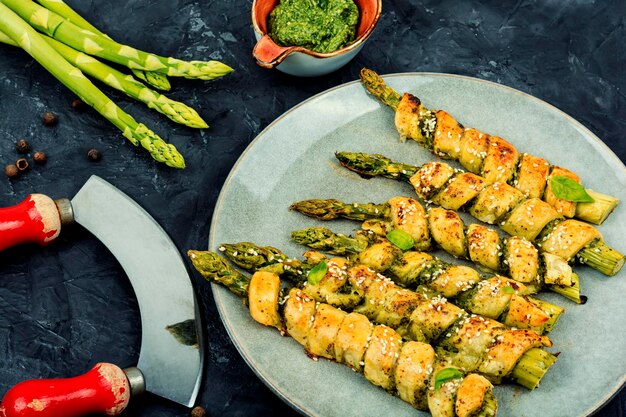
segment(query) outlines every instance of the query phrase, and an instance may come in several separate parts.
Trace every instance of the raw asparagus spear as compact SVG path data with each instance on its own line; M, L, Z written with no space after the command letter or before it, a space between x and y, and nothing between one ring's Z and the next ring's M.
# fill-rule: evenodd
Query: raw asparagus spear
M53 12L28 0L2 0L0 1L38 30L77 50L109 60L133 69L156 72L172 76L208 80L223 76L231 72L232 68L218 61L185 61L173 58L163 57L120 44L106 37L81 28Z
M243 275L225 263L213 252L189 251L189 256L194 266L206 280L224 285L236 294L246 299L253 319L264 325L277 328L282 334L288 334L305 347L308 356L322 357L342 363L363 374L368 381L396 395L417 409L430 411L433 416L484 417L496 415L497 406L490 381L477 374L466 373L446 362L429 344L415 341L403 342L401 336L388 326L372 324L365 316L354 312L348 313L324 303L317 302L300 289L292 288L285 297L282 293L280 278L276 274L264 271L256 272L251 278ZM245 293L240 292L243 287L248 288Z
M41 5L49 10L54 12L79 27L110 39L110 37L102 32L85 19L62 0L35 0ZM139 79L160 90L168 91L172 88L166 75L148 71L136 70L132 70L133 74Z
M523 237L532 242L542 251L550 253L569 261L577 260L609 276L615 275L625 263L624 255L605 244L598 230L589 224L573 219L565 219L552 206L538 198L527 198L522 192L507 184L498 182L489 184L480 176L453 168L442 162L431 162L419 167L401 163L397 163L382 155L374 154L338 152L336 156L341 165L366 177L381 176L410 183L419 197L425 201L452 210L464 209L477 219L490 224L499 224L502 230L514 236Z
M287 257L283 255L264 260L265 248L245 242L232 245L222 245L225 255L238 266L256 264L250 271L260 269L283 275L287 270L289 279L304 282L304 291L311 297L319 301L334 304L337 300L341 309L362 313L373 321L393 327L406 339L438 343L439 351L443 353L455 364L469 370L478 369L493 382L500 383L505 376L530 389L534 389L550 366L554 363L555 357L537 346L550 346L549 339L531 330L514 330L515 334L530 338L534 341L522 348L515 341L511 345L510 356L503 352L485 355L486 349L492 349L493 344L498 344L500 332L512 330L492 319L469 313L446 301L445 297L433 296L428 292L414 292L400 287L365 265L350 265L347 260L336 258L328 262L317 254L310 255L309 262L299 264L293 259L286 269L284 263ZM497 362L510 361L509 365L500 368L497 372L487 371L484 362L492 360ZM320 278L312 266L321 264L327 267ZM358 295L357 304L349 304L345 302L349 295ZM293 268L300 268L297 274L292 273ZM475 339L482 332L482 337Z
M52 47L45 41L42 35L37 32L10 9L0 2L0 30L18 44L53 75L87 104L93 107L106 118L123 132L123 136L136 146L140 145L149 151L154 159L175 168L185 168L184 159L174 146L167 143L144 125L137 122L120 108L85 77L79 69L69 63Z
M207 124L196 111L183 103L172 100L161 94L152 90L136 80L131 75L127 75L107 65L88 55L78 51L48 36L42 35L48 43L70 63L88 75L126 94L130 97L143 102L149 107L163 114L173 121L194 128L208 128Z
M582 303L578 278L569 265L559 257L545 252L540 255L538 249L524 238L512 237L502 240L496 231L479 224L464 225L463 220L455 212L439 208L431 208L427 213L417 200L406 197L394 197L384 204L362 203L345 203L335 199L323 199L306 200L294 203L290 208L310 217L322 220L330 220L340 218L356 220L365 220L362 227L384 237L395 228L411 235L414 250L429 251L432 240L441 248L455 257L471 260L479 265L507 276L532 288L553 290L578 303ZM351 241L347 239L341 247L350 246ZM356 253L364 248L356 248L350 253ZM333 244L334 251L338 250L339 245Z
M568 218L574 217L599 225L605 220L618 204L618 198L591 191L594 202L578 203L559 198L553 193L550 178L559 176L568 178L580 183L579 177L569 170L556 166L552 166L544 159L524 153L520 154L514 146L500 137L487 135L474 129L465 128L450 115L443 110L435 111L427 109L418 98L408 93L401 95L385 84L384 80L372 70L364 68L360 74L362 83L370 93L395 111L395 125L402 138L410 138L425 146L429 150L439 156L456 160L469 171L482 176L486 184L501 182L511 184L529 198L542 198L556 209L558 213Z

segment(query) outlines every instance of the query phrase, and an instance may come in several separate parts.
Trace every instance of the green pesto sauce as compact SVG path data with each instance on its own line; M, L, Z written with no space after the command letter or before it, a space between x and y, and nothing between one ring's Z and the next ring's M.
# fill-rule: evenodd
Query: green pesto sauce
M281 0L271 13L268 21L270 37L278 44L282 46L301 46L317 52L326 53L335 51L351 43L355 38L356 27L359 17L359 11L353 0Z

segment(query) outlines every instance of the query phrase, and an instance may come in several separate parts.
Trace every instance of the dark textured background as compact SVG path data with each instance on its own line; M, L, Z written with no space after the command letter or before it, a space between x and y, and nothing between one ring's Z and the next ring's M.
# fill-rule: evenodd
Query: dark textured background
M32 192L45 192L55 198L73 195L91 174L102 176L142 204L170 234L182 252L190 248L206 248L210 217L221 186L233 164L251 140L276 117L303 100L330 87L356 79L360 68L367 65L381 73L424 71L469 75L513 87L551 103L583 123L604 141L624 162L626 158L626 63L626 4L623 0L465 1L384 1L384 11L377 29L358 57L336 73L316 79L299 79L257 67L250 58L254 39L250 24L250 1L135 0L73 1L68 2L115 39L161 54L193 59L217 58L236 68L233 74L213 82L175 80L170 96L195 106L212 127L202 133L176 125L121 95L104 88L119 104L177 146L186 157L188 168L179 172L157 164L122 138L118 131L92 110L77 112L69 107L74 96L23 52L0 44L0 161L3 165L15 161L14 142L23 137L48 155L49 162L16 180L0 178L0 206L13 205ZM26 246L0 253L0 395L17 382L34 377L60 377L84 372L98 361L111 361L127 367L137 360L140 338L137 304L121 268L103 246L80 228L66 231L57 243L45 248ZM198 402L214 416L296 415L263 385L241 359L226 334L214 306L209 285L196 277L209 337L206 372ZM147 395L124 415L173 417L186 415L186 411ZM597 414L604 417L624 416L626 397L624 392ZM60 123L54 128L43 127L39 118L46 109L59 113ZM84 154L93 146L103 152L102 162L90 163Z

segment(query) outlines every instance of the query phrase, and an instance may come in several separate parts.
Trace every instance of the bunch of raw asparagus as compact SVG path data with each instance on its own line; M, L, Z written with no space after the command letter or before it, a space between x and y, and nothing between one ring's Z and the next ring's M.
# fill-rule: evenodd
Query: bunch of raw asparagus
M196 111L183 103L172 100L147 86L162 90L170 90L169 76L195 79L210 80L226 75L233 70L219 61L187 61L155 55L118 43L92 25L61 0L40 0L36 3L30 0L0 0L0 42L22 48L83 101L92 107L118 128L133 145L145 148L155 160L175 168L185 168L185 160L174 146L166 142L146 126L135 119L119 107L87 78L85 74L142 102L176 122L195 128L209 127ZM136 76L121 72L96 58L101 58L126 67Z

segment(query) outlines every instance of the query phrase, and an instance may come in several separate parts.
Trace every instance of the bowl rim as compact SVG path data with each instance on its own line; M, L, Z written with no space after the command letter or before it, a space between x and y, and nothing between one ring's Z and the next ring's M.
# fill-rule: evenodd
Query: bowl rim
M382 0L376 0L376 5L375 14L371 23L366 30L351 43L342 48L332 52L324 53L313 51L304 47L292 45L283 47L281 48L294 48L294 52L300 52L313 57L322 58L328 58L344 54L356 48L360 45L364 43L367 38L371 35L379 20L382 12ZM253 0L251 11L252 22L254 31L262 37L267 36L275 43L268 33L262 31L259 25L255 10L256 10L256 4L261 0Z

